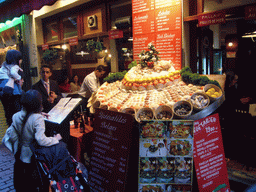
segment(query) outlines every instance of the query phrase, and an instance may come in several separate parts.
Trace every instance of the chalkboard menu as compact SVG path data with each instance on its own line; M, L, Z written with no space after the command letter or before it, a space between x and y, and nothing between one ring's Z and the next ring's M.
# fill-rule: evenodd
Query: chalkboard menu
M101 109L97 109L95 115L94 134L94 138L92 144L92 148L91 165L89 173L89 181L92 191L99 192L123 192L125 188L127 173L127 168L129 157L131 142L132 138L131 138L133 123L133 117L130 115Z
M183 191L192 191L193 161L193 121L173 120L175 121L145 121L140 126L139 155L139 165L138 190L139 192L158 191L162 192Z
M172 0L168 1L164 0L133 0L132 3L133 27L133 54L135 60L139 60L138 54L143 50L146 50L149 43L152 43L160 53L161 60L171 60L174 64L174 68L177 70L181 69L181 53L182 43L181 39L182 29L182 9L181 0Z

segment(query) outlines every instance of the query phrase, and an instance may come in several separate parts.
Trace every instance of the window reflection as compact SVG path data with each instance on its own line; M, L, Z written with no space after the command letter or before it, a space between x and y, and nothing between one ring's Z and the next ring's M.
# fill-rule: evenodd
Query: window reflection
M64 38L66 38L73 37L78 35L77 26L77 16L71 16L73 17L68 17L63 20L63 26L64 34Z
M58 36L58 29L57 22L52 22L54 23L50 23L46 25L46 33L47 37L45 38L47 38L47 42L56 41L58 41L59 37Z

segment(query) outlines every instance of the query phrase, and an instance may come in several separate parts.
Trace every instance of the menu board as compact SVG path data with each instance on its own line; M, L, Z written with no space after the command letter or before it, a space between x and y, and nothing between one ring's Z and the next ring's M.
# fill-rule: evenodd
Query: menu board
M135 60L139 60L138 54L143 50L147 49L148 42L155 45L156 49L160 52L160 56L162 60L171 60L174 64L174 68L177 70L181 69L182 56L181 53L182 44L181 40L182 28L182 13L181 0L172 0L168 1L160 0L132 0L133 26L133 37L134 41L133 48L133 55ZM141 47L138 40L136 43L135 39L142 39L140 38L147 39L147 44L142 46Z
M139 164L138 191L157 191L161 192L184 191L188 192L192 191L193 161L193 121L188 121L177 120L173 121L145 121L140 124L139 155Z
M209 116L194 122L194 160L196 172L198 183L198 187L200 192L209 191L216 191L223 192L230 191L228 176L226 165L225 157L220 126L218 113L213 115Z
M133 118L131 115L100 109L96 109L94 124L94 138L92 143L93 147L92 146L91 167L89 173L89 183L91 187L93 192L119 192L124 191L125 187L127 172L127 168L129 157L130 149Z

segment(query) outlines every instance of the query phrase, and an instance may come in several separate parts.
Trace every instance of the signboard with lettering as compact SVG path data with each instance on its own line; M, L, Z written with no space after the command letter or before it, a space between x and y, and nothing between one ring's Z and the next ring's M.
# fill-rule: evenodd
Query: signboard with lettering
M218 113L213 115L209 116L194 122L194 161L198 183L198 187L200 192L209 191L216 191L223 192L230 191L229 181L228 176L226 165L225 157L220 126Z
M143 42L152 43L155 47L160 53L161 60L171 60L174 64L174 68L177 70L181 69L182 57L181 50L182 18L182 13L181 0L174 0L170 1L160 0L133 0L132 3L133 25L133 37L134 41L133 46L133 57L135 60L139 60L138 54L142 51L145 46L146 49L148 44L142 46L138 44L135 40L136 38L140 43L140 39L145 39ZM170 39L170 35L172 38Z
M43 46L42 44L42 50L44 50L49 49L49 45L48 44L44 44Z
M256 19L256 6L248 6L246 7L245 8L245 19L249 20L252 19Z
M94 135L91 162L91 167L89 173L89 182L93 192L123 192L125 188L127 173L127 169L128 161L130 151L132 126L133 122L133 117L127 114L110 111L102 109L97 109L95 114Z
M217 24L224 23L226 22L225 15L226 15L225 11L221 10L223 11L217 11L212 13L204 14L199 15L198 20L198 26L201 27L211 25Z
M109 31L109 39L114 39L123 38L123 31L121 30L115 29L117 30L113 30Z
M146 121L140 124L139 156L139 166L138 191L192 191L193 171L193 121L173 120L175 121Z
M72 46L78 45L78 38L76 37L74 38L70 38L69 41L69 45Z

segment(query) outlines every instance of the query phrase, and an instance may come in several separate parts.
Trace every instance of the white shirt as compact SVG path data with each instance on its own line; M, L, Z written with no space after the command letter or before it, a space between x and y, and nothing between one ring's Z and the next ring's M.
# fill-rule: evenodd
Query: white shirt
M95 74L95 71L94 71L85 77L80 89L78 93L86 98L90 98L92 94L92 93L97 91L100 85L100 83L98 79Z

